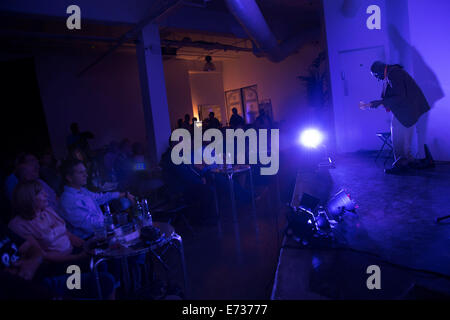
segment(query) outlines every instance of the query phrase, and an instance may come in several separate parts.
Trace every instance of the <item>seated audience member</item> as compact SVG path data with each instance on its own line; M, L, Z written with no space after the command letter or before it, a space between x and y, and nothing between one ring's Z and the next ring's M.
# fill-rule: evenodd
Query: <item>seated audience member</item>
M12 194L16 185L18 184L18 180L16 172L17 171L17 167L15 167L13 172L6 177L4 184L4 194L6 198L10 201L12 197Z
M119 188L123 188L126 184L128 178L133 172L133 164L134 166L133 160L132 145L128 139L124 139L120 144L120 148L119 154L116 159L114 164L114 168L116 173L119 184Z
M67 158L70 159L74 159L82 161L87 164L90 160L84 151L78 147L75 147L70 150L70 151Z
M62 180L57 168L56 160L54 158L51 151L47 151L40 157L40 166L39 175L43 181L47 183L55 192L60 192L62 188Z
M17 170L19 166L26 164L28 164L32 166L37 164L38 166L38 162L37 158L33 155L29 153L20 153L16 158L14 165L14 171L6 178L5 185L5 190L7 198L10 200L12 199L12 194L16 185L17 185L19 181L17 177Z
M33 238L24 239L7 229L6 227L0 226L0 255L2 258L0 261L0 300L30 300L34 299L38 300L63 299L94 299L98 298L98 290L96 284L95 273L81 273L81 290L69 290L67 287L67 280L70 274L64 274L48 277L40 277L39 272L42 267L42 263L44 259L42 251L40 247ZM102 291L103 298L114 299L114 279L109 273L99 272L100 287Z
M137 142L132 145L132 157L134 165L134 167L133 165L134 170L142 170L146 169L145 155L144 148L142 144L138 142Z
M162 156L160 164L163 171L163 179L173 194L182 194L184 199L195 208L192 212L191 218L199 222L207 219L214 218L214 196L213 191L206 183L206 181L200 172L192 165L183 164L177 165L173 164L171 157L171 147L169 147L167 151Z
M101 210L100 205L107 203L111 200L127 196L130 201L134 202L134 197L123 192L97 193L91 192L84 187L87 182L87 172L86 168L82 162L78 160L67 160L63 165L63 176L66 180L66 184L60 200L62 209L60 214L68 224L74 234L80 238L85 239L93 235L95 228L104 225L104 218Z
M133 143L133 158L134 168L132 173L127 179L126 184L122 186L125 190L128 190L134 194L140 197L148 198L163 186L163 182L159 178L159 171L155 168L151 168L145 159L144 152L144 148L141 143Z
M7 178L14 175L14 179L17 179L14 173L14 159L13 159L7 155L0 160L0 179L3 183L0 186L0 224L7 225L11 218L11 214L10 203L8 196L7 198L6 190Z
M96 174L100 173L97 171L98 167L96 163L92 158L87 156L87 155L84 151L77 147L73 149L72 149L69 154L67 158L67 160L78 160L82 162L86 168L88 176L87 181L87 185L91 188L97 188L100 182L99 179L98 175ZM62 177L63 181L63 186L64 184L64 176Z
M232 115L230 118L230 127L234 129L241 128L243 128L245 124L244 120L238 113L237 109L233 107L232 111Z
M16 172L19 183L22 182L37 181L41 186L47 195L49 205L54 211L59 212L59 206L57 196L55 191L45 182L39 178L39 164L36 160L36 162L32 162L20 165L17 169Z
M71 134L67 137L67 146L69 151L74 150L72 149L78 148L82 150L85 154L90 155L90 148L88 140L94 138L94 135L90 132L88 131L84 132L80 132L79 126L78 123L72 123L70 127Z
M114 164L119 154L119 143L115 141L112 141L109 146L107 152L104 156L104 161L103 159L105 173L109 179L109 181L115 181L116 179L115 173Z
M49 261L58 262L63 262L77 260L84 257L84 253L74 254L74 247L81 248L85 242L67 231L65 223L63 219L57 215L49 205L46 192L38 181L28 181L19 183L14 192L12 206L15 217L9 222L9 228L15 233L23 238L33 238L41 248L45 259Z

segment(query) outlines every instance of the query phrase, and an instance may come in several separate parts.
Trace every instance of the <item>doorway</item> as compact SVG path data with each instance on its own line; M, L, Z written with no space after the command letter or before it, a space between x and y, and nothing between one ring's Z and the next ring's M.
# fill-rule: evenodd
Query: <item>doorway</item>
M340 73L341 81L340 92L336 92L341 103L336 110L336 133L339 149L344 152L353 152L363 150L378 150L380 146L379 140L376 136L376 132L385 132L390 130L390 121L391 115L385 111L383 106L376 110L366 110L364 111L359 109L359 102L363 101L367 103L374 100L379 100L382 92L382 84L375 79L370 73L370 68L373 62L379 60L383 61L385 58L385 50L383 45L375 47L344 51L339 52L340 66Z

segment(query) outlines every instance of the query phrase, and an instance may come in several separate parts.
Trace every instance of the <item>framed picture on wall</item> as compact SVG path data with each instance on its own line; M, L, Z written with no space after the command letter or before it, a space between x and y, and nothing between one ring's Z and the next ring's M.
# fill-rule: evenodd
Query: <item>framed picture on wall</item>
M258 99L257 85L252 85L254 86L245 87L240 90L242 90L242 94L243 104L245 108L244 110L246 123L253 123L258 115L259 111L258 108L259 104Z
M226 108L226 113L227 117L226 122L228 126L228 124L232 114L232 109L235 108L238 110L238 114L243 117L244 117L244 110L243 106L242 101L241 89L236 89L234 90L230 90L225 92Z

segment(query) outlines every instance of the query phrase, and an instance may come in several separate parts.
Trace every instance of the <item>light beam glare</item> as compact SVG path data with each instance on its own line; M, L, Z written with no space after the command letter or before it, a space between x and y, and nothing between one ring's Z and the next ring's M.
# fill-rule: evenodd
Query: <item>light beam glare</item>
M319 130L315 129L306 129L301 133L299 141L303 146L310 148L317 148L323 141L323 135Z

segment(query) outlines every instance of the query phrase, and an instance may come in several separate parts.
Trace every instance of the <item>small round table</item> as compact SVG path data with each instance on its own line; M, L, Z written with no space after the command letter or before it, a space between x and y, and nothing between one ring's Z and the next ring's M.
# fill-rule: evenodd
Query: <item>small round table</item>
M91 259L91 271L95 272L99 299L102 299L102 295L99 278L98 267L99 264L108 260L116 259L120 260L123 273L124 290L127 295L130 293L131 281L128 258L144 254L152 254L163 266L166 270L170 269L163 259L163 254L158 254L156 250L163 248L167 248L163 251L166 252L169 247L174 247L178 250L183 271L184 288L185 296L187 295L188 287L188 283L183 244L181 236L176 233L174 228L170 224L158 222L154 222L152 225L160 229L161 235L157 240L151 242L140 238L132 242L130 245L126 246L111 247L94 254Z
M251 170L251 166L247 165L235 165L230 168L216 168L211 170L213 178L215 174L224 174L227 178L229 183L229 187L233 218L233 222L237 222L237 213L235 197L233 177L235 174L244 173L248 172L250 181L250 188L252 204L253 215L256 215L255 205L254 190L253 179ZM218 204L217 189L215 181L214 177L214 187L216 205L216 209L218 212Z

